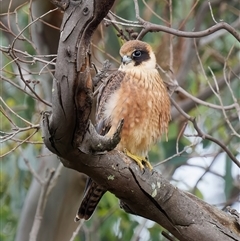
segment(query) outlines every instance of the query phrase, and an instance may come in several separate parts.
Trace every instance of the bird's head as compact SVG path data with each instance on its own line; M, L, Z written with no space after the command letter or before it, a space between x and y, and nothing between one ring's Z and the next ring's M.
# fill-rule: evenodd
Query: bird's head
M146 69L154 69L156 66L156 59L152 49L150 45L144 42L137 40L132 40L127 42L122 46L120 50L120 54L122 58L122 62L119 69L121 70L132 69L130 68L140 67Z

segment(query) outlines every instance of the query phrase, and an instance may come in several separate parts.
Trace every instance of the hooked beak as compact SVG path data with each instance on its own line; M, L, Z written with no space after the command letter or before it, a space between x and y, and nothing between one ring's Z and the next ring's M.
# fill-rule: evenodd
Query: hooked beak
M132 60L130 56L124 55L122 58L122 63L125 65L131 62Z

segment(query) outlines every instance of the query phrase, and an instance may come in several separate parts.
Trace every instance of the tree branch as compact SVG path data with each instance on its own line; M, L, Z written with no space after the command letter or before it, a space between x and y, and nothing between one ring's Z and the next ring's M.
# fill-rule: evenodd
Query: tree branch
M240 232L233 217L200 200L191 194L182 191L173 186L158 173L147 169L142 173L137 165L122 153L114 150L102 155L93 155L89 143L97 143L101 146L105 142L104 138L98 135L89 123L89 116L92 108L93 86L90 74L90 44L92 33L107 14L115 0L95 0L75 3L67 1L62 25L56 66L56 70L53 89L52 113L44 112L42 124L44 141L49 150L58 155L64 166L86 174L121 200L122 206L127 212L133 213L154 221L161 225L168 230L176 237L181 240L193 240L197 241L210 240L238 240Z

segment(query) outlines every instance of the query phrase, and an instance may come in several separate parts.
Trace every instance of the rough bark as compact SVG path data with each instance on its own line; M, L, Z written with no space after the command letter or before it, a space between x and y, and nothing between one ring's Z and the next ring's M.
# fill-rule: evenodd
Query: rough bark
M153 220L168 230L176 237L181 240L225 240L240 240L240 232L239 225L233 217L200 200L191 194L182 191L172 185L157 172L146 170L142 173L136 164L120 152L113 150L101 155L94 152L95 146L104 146L108 143L112 144L111 149L119 140L118 132L114 138L109 140L98 135L89 120L92 104L92 83L90 73L90 52L89 48L92 34L96 28L113 4L115 0L66 1L54 1L65 11L61 31L56 68L55 78L53 86L52 112L43 114L42 126L45 145L52 151L59 156L64 166L86 174L105 187L120 199L122 208L126 211Z
M80 202L86 179L84 175L70 169L64 168L61 172L55 187L52 189L51 193L47 198L46 207L43 214L40 231L38 232L37 239L39 241L53 240L62 241L70 240L72 234L76 229L79 224L74 222L74 218ZM23 205L18 223L15 239L15 241L24 241L29 240L29 234L33 225L36 213L37 205L41 200L39 199L42 187L37 181L33 178ZM59 35L59 31L42 22L39 21L31 25L31 34L34 45L40 53L46 55L56 53L58 48ZM47 170L57 169L59 164L59 160L56 155L52 155L46 148L42 148L40 156L38 159L38 168L36 168L37 174L44 180ZM39 17L53 8L52 4L49 1L35 0L31 3L31 8L32 14L35 18ZM49 79L45 76L41 84L44 94L44 99L50 102L52 94L52 80ZM58 11L46 16L45 21L55 26L61 17ZM11 19L11 28L17 36L19 30L16 25L15 15L10 15ZM19 5L11 6L12 10L13 10L23 2L17 0L12 2ZM3 2L8 5L0 10L7 13L8 9L9 1L5 1ZM14 36L9 34L8 38L10 38L9 42L13 41ZM7 26L7 18L3 20L1 16L1 21L5 21ZM19 49L23 49L23 45L16 47ZM23 44L20 40L17 44ZM44 63L41 68L42 68L46 65ZM70 205L66 206L66 202Z

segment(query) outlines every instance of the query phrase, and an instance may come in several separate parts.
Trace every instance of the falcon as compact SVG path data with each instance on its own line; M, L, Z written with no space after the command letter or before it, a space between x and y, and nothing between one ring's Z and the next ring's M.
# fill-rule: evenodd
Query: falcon
M167 90L156 68L156 58L150 45L144 42L137 40L133 40L125 43L120 50L120 54L122 58L122 62L118 70L107 78L101 87L98 95L96 119L97 124L96 128L99 134L112 137L118 127L120 120L124 120L123 127L121 133L121 140L115 149L123 152L137 163L141 170L146 167L152 169L147 157L149 149L159 140L163 133L167 134L168 126L170 119L170 102ZM75 220L90 218L102 196L107 190L96 183L92 179L88 179L83 200L76 216Z

